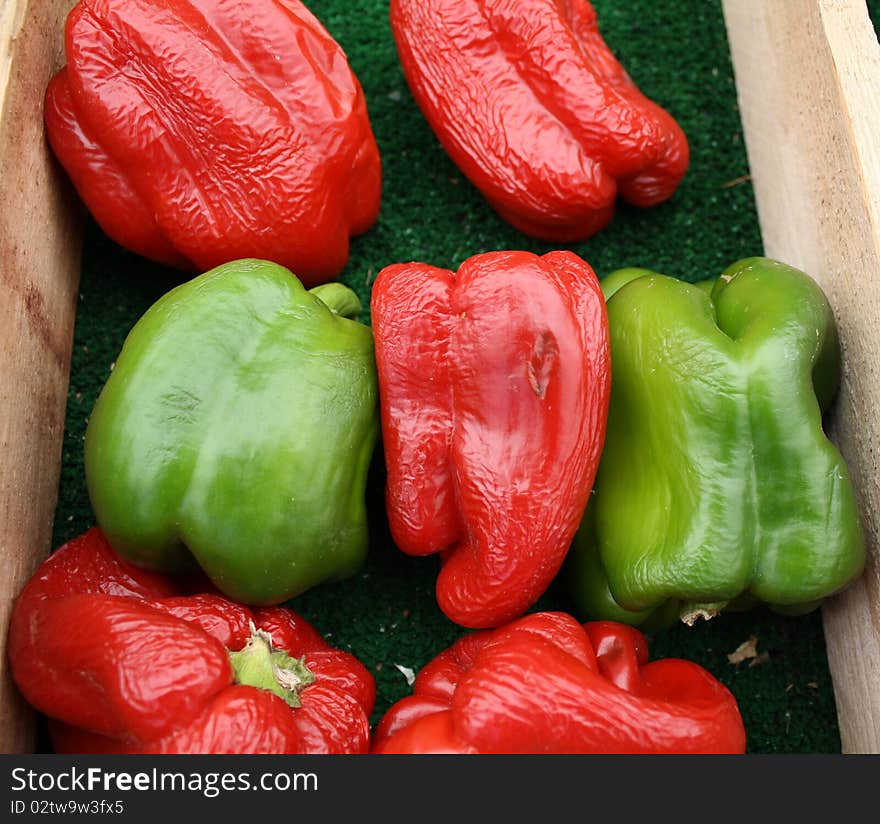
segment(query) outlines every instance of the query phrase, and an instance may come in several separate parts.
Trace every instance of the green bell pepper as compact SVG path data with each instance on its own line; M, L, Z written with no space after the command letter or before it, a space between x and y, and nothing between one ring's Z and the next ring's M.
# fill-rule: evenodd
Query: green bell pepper
M280 603L325 580L350 576L362 565L368 545L365 490L368 469L378 433L378 392L371 329L353 319L361 308L356 295L341 283L326 284L309 291L285 268L265 261L242 260L225 264L175 288L153 305L132 329L90 417L85 440L86 481L96 519L115 549L136 565L168 573L201 567L218 589L235 600L258 605Z
M762 603L787 615L807 612L854 580L864 567L865 546L852 485L844 460L823 432L822 417L834 398L839 378L839 347L833 316L825 295L807 274L770 259L752 258L736 262L716 280L694 285L640 269L620 270L603 279L611 337L612 389L605 447L587 512L568 557L565 573L574 602L587 616L662 627L679 617L687 621Z

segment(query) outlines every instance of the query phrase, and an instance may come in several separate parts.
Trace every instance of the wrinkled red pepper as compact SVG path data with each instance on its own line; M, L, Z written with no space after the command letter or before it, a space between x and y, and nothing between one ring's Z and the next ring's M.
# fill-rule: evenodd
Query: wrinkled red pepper
M601 38L594 9L587 0L391 0L391 23L402 67L413 96L446 152L501 216L523 233L554 242L581 241L603 228L612 218L616 194L638 207L653 206L671 197L688 168L689 150L685 134L669 114L641 93Z
M585 508L603 445L610 387L607 317L599 283L589 265L571 252L556 252L540 257L524 252L495 252L471 257L456 273L415 262L383 268L372 287L371 308L379 381L383 440L388 475L386 501L393 540L408 555L443 554L436 590L439 606L451 620L468 627L497 626L523 613L542 595L559 569Z
M203 271L234 259L254 257L272 260L287 267L309 286L334 278L348 259L349 236L367 231L378 217L381 183L380 157L369 122L364 94L341 48L299 0L164 0L81 0L68 15L66 30L67 65L55 76L47 90L45 116L49 142L96 221L113 240L143 256L180 268Z
M369 716L375 700L375 684L369 672L350 654L331 648L307 622L290 610L282 607L248 609L210 592L182 595L178 582L134 568L119 559L96 527L58 549L42 564L14 604L7 648L13 677L26 700L49 717L53 742L57 752L218 753L362 753L369 747Z
M499 629L466 634L422 669L416 677L413 694L394 704L374 731L373 752L386 753L744 753L745 729L734 696L704 668L686 660L666 659L648 663L648 647L642 634L632 627L612 622L579 623L564 613L534 613Z

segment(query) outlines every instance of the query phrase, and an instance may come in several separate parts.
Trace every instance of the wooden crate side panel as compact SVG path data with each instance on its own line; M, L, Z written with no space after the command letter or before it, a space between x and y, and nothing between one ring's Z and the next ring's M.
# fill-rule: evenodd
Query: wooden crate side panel
M43 135L42 108L43 92L52 73L63 61L62 35L64 20L73 0L7 0L0 11L0 264L0 446L0 558L0 649L5 650L11 603L40 560L49 552L61 461L61 449L80 261L81 221L74 205L77 201L51 157ZM33 749L33 720L10 680L6 654L0 656L0 752L15 752Z
M823 620L844 752L880 753L880 478L877 471L880 452L880 255L880 142L876 139L880 117L880 49L863 0L723 0L724 9L758 211L766 253L805 270L819 281L834 307L841 335L843 366L842 383L831 426L831 434L845 456L856 486L869 548L869 559L865 575L858 583L823 606Z

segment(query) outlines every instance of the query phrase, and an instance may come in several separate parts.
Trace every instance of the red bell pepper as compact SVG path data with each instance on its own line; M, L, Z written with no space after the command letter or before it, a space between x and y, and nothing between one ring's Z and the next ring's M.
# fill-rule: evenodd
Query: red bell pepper
M583 0L391 0L390 19L403 71L416 101L446 152L501 216L522 232L556 243L583 240L603 228L612 217L617 194L638 207L650 207L671 197L688 168L689 152L686 136L671 116L641 93L602 39L593 7Z
M734 696L706 670L688 660L666 659L648 663L648 647L642 634L632 627L612 622L579 623L564 613L533 613L496 630L466 634L417 673L413 694L392 705L374 731L373 752L387 753L743 753L746 735Z
M80 0L67 19L65 47L68 63L52 80L46 94L45 118L50 144L91 213L109 237L139 254L172 266L201 271L238 258L263 258L287 266L309 286L334 278L348 261L349 236L367 231L378 217L382 168L362 89L341 48L299 0L163 0Z
M372 289L371 308L379 382L382 431L388 475L386 501L392 535L399 548L414 556L440 552L443 564L436 587L439 606L450 619L467 627L494 627L525 612L545 590L559 570L587 503L604 439L610 387L608 332L604 298L592 268L571 252L553 252L541 258L526 252L496 252L471 257L456 273L414 262L383 268Z
M57 752L218 753L360 753L369 747L369 716L376 698L373 677L351 654L331 648L307 622L286 607L249 609L210 592L182 595L179 582L134 568L119 559L96 527L58 549L40 567L14 604L7 647L13 677L23 696L47 716Z

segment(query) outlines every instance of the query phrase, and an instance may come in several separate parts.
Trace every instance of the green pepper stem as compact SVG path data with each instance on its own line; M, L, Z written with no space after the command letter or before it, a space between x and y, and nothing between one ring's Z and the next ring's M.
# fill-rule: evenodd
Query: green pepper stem
M304 657L300 659L293 658L283 651L273 648L271 634L257 628L251 623L251 635L243 649L239 651L229 651L229 657L234 673L236 683L270 691L281 698L292 707L301 707L299 692L315 681L315 677L305 664Z
M681 607L680 618L682 622L689 626L693 626L698 620L709 620L721 613L723 609L727 606L728 602L725 601L706 603L686 603Z
M334 282L320 285L308 291L319 299L336 315L353 320L357 319L362 309L361 303L356 293L344 284Z

